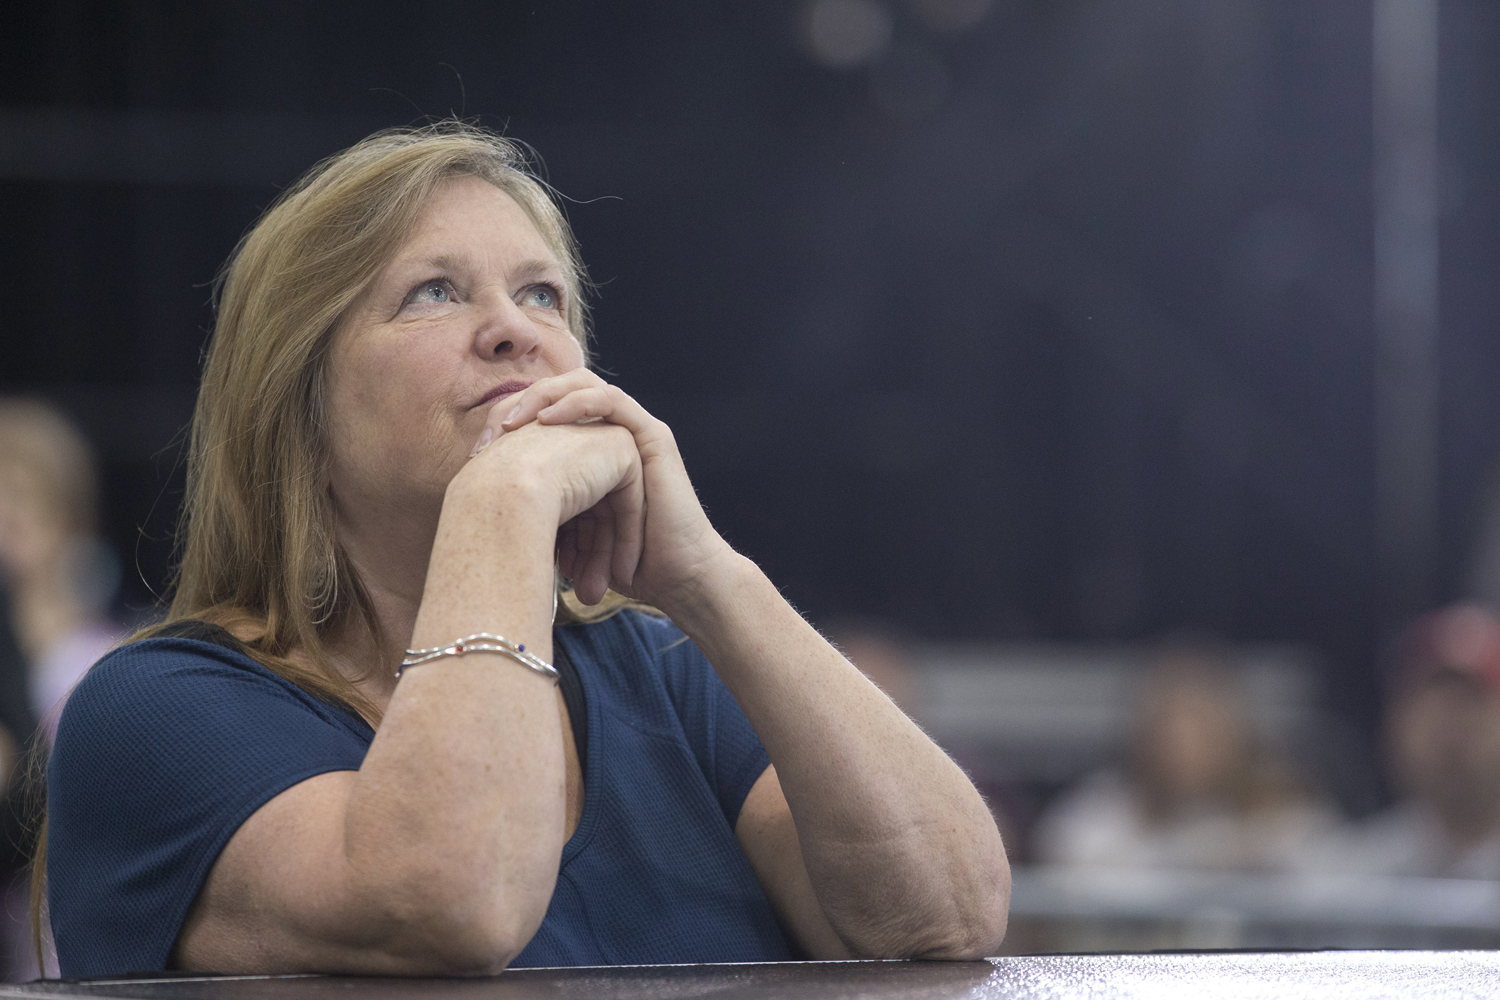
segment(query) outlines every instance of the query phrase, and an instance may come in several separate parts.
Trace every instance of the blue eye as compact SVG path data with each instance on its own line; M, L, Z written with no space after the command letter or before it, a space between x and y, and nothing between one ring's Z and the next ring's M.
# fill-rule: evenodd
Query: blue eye
M443 281L430 281L416 288L407 301L415 303L436 304L448 303L452 300L447 283Z
M522 305L533 306L545 309L558 309L560 301L560 296L556 289L546 285L537 285L527 290L522 301Z

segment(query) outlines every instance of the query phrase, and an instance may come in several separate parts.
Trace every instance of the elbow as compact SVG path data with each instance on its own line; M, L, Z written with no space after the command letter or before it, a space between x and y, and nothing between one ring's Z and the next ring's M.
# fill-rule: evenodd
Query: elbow
M986 877L976 880L976 893L971 901L966 933L960 937L957 957L975 959L996 955L1007 933L1012 882L1010 868L1003 846L999 846Z
M915 866L920 874L895 891L865 895L858 905L829 915L840 937L854 957L871 959L974 960L997 955L1007 932L1011 889L1011 871L998 832L989 843L980 842L973 851L926 852Z
M947 950L951 959L975 960L997 955L1008 929L1010 886L1008 870L1002 881L982 904L977 906L960 933Z
M423 973L447 976L490 976L502 972L530 941L540 922L519 921L506 915L497 915L490 919L468 918L454 919L450 914L427 922L422 935L426 943L424 959L421 963Z
M388 911L387 951L398 957L400 966L411 974L451 976L484 976L498 974L527 946L541 924L550 900L551 888L525 885L486 892L474 884L447 886L436 880L406 897L406 903Z
M915 957L927 959L952 960L976 960L996 955L1007 933L1011 887L1011 877L1008 863L1002 854L997 863L986 873L969 881L962 889L954 893L950 909Z

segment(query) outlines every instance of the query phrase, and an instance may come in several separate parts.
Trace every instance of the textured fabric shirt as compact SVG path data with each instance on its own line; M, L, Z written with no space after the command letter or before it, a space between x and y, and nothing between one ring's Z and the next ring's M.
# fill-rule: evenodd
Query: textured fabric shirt
M48 877L50 914L63 976L85 977L164 969L188 909L227 840L256 809L288 787L322 772L358 769L375 734L361 719L305 692L230 648L191 639L156 637L109 653L81 682L63 709L49 771ZM556 887L542 926L512 966L778 960L792 955L733 831L744 797L770 762L751 726L701 654L669 623L628 611L602 623L558 629L555 638L577 670L587 704L583 817L564 848Z

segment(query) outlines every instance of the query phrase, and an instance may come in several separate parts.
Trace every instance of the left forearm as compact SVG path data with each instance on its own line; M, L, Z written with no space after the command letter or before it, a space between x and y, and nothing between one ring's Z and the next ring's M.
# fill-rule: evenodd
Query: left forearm
M668 609L714 666L759 734L774 764L795 823L804 863L821 907L839 935L857 955L963 957L990 951L1003 935L1009 880L1003 846L985 805L963 773L899 709L800 618L752 563L736 556L686 607Z

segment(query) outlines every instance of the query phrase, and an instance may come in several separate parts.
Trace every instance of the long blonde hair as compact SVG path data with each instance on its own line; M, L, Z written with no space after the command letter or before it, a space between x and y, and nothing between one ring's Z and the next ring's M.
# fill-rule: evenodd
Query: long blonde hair
M587 278L571 228L519 144L466 122L447 120L423 126L382 131L312 167L278 197L237 245L215 281L216 322L205 359L188 449L186 493L177 532L180 557L167 616L126 641L149 638L170 624L193 618L228 628L257 662L317 697L348 707L378 725L379 711L329 659L325 639L344 627L364 628L378 641L379 627L371 601L336 536L329 484L324 392L330 340L340 318L407 240L434 189L455 176L473 176L493 184L518 202L563 266L568 327L588 358ZM631 603L612 593L599 607L585 608L565 592L559 604L559 623L598 620ZM40 912L45 880L45 823L42 819L33 874L33 911L40 943Z
M328 488L324 398L329 343L338 320L405 242L435 187L457 175L473 175L500 187L524 209L563 266L569 327L587 354L586 278L570 228L517 144L466 123L447 121L425 127L381 132L315 166L279 197L237 246L216 283L217 321L205 361L189 449L187 486L181 526L182 555L167 623L190 617L212 622L233 631L265 665L301 687L373 717L374 708L327 659L324 636L350 624L379 631L370 601L334 534L333 504ZM311 670L286 659L294 648L315 665Z

